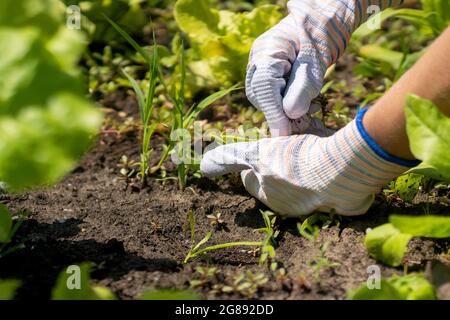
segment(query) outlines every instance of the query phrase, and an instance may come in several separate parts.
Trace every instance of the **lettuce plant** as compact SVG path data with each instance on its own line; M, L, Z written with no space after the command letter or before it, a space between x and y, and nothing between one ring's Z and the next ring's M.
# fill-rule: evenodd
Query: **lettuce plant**
M407 121L407 131L410 143L411 150L415 157L423 161L425 164L434 169L446 179L450 179L450 155L448 151L450 150L450 118L446 117L432 102L414 95L410 95L407 99L405 112Z
M246 67L251 46L256 37L278 22L281 18L279 7L272 5L262 5L249 12L237 13L226 10L218 10L209 7L208 0L178 0L174 8L174 16L180 29L190 38L191 49L187 51L187 66L190 72L196 79L196 83L206 87L214 87L229 86L243 80L245 76Z
M425 216L415 216L391 215L389 218L389 223L381 225L368 232L365 238L365 245L370 255L376 259L388 265L397 266L401 264L409 242L413 236L419 237L436 238L450 238L450 217L429 215Z
M77 71L76 65L84 47L83 39L81 33L71 30L65 26L65 13L64 6L59 0L44 0L40 1L26 0L21 1L4 0L0 1L0 50L2 57L0 65L0 181L4 181L10 190L18 190L34 186L54 183L71 169L89 145L101 122L102 116L85 97L85 91Z
M379 289L369 289L365 283L358 289L349 292L349 297L353 300L436 300L436 295L434 287L429 283L423 274L419 273L414 273L401 277L395 275L387 279L381 279Z

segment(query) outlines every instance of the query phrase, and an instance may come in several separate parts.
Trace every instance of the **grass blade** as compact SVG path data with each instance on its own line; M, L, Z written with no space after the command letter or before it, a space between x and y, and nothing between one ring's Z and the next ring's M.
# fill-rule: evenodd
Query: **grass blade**
M197 105L193 105L189 110L187 114L188 115L184 121L183 126L185 128L189 127L196 118L198 117L199 113L209 106L213 103L227 95L231 92L234 91L241 89L240 85L235 85L227 89L222 90L212 94L203 100L198 104Z
M236 242L221 244L211 246L198 251L191 255L191 257L194 257L202 254L206 252L221 249L230 247L243 246L261 246L263 242L253 242L244 241L240 242Z
M152 59L150 57L140 45L122 28L116 23L107 16L103 14L105 18L124 39L142 56L150 66L151 62Z
M209 241L213 234L213 231L209 231L203 239L199 241L199 242L192 250L192 252L196 253L199 248L204 244Z
M156 86L157 80L159 76L158 59L157 45L156 44L155 33L153 32L154 45L153 48L153 58L151 63L149 88L148 92L145 106L144 111L144 117L145 115L144 121L147 126L153 109L153 101L155 93Z
M136 80L132 77L123 69L122 70L122 71L126 77L130 82L136 94L138 101L140 112L141 119L144 119L144 113L145 99L144 94L142 90Z

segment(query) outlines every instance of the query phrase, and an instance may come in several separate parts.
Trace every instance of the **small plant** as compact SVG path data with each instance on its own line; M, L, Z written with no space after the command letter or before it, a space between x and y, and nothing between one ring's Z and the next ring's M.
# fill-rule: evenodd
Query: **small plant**
M321 213L317 213L308 217L301 223L297 223L297 228L300 235L311 241L315 241L319 235L320 229L325 229L334 224L339 228L341 217L334 214L329 214L331 215Z
M179 47L179 57L180 79L178 85L173 86L173 93L168 93L172 106L172 120L170 133L167 144L163 144L163 152L156 166L149 168L149 160L152 150L150 146L151 139L158 125L157 123L150 124L153 111L156 85L158 80L167 92L168 90L158 61L158 50L154 33L153 38L154 44L152 48L152 54L150 55L125 31L113 21L106 17L109 22L145 60L149 67L150 73L150 82L146 97L136 80L123 70L123 72L130 82L137 96L143 128L140 167L139 175L144 185L148 175L161 169L163 164L173 152L177 152L177 171L180 189L184 189L187 183L188 172L198 172L195 168L195 159L192 158L191 149L191 144L189 131L198 115L206 108L216 101L227 95L233 91L241 88L237 85L217 92L210 95L197 104L194 104L188 108L185 101L185 84L186 76L185 53L184 47L182 43Z
M275 230L275 226L277 218L273 212L267 211L260 211L262 215L265 225L265 227L257 230L263 232L267 235L262 242L261 249L261 253L259 261L261 265L269 261L270 263L270 270L275 271L278 266L276 259L276 253L275 248L277 244L276 240L279 235L279 230Z
M11 242L14 236L22 224L24 220L27 215L25 212L20 213L18 217L15 221L13 216L5 205L0 204L0 258L12 253L25 247L23 243L15 245L11 245Z
M177 171L180 189L184 189L187 183L188 172L194 173L198 171L198 167L196 155L192 156L190 130L199 114L213 103L229 94L231 92L240 89L240 86L236 85L230 88L219 91L210 95L197 104L194 104L188 108L185 101L185 84L186 76L185 53L183 42L179 47L179 58L180 78L179 85L173 87L173 93L169 95L173 105L172 110L172 121L170 135L167 144L163 146L164 151L156 167L151 170L157 171L172 153L176 153Z
M216 214L207 215L207 217L210 221L211 226L217 228L215 229L219 229L225 226L225 222L221 216L223 214L219 213L214 213Z
M191 247L186 256L183 263L186 263L193 259L197 257L203 257L206 252L232 247L247 246L254 247L258 247L262 245L262 242L258 242L244 241L228 243L220 244L202 248L202 246L210 240L213 235L213 231L208 232L205 237L196 244L195 241L195 220L194 215L192 210L188 210L188 219L190 227L191 235Z
M337 263L333 263L329 261L325 254L327 249L328 249L328 243L326 243L320 246L320 253L319 257L311 262L310 264L313 270L313 276L315 281L318 282L320 279L320 275L322 271L323 270L329 268L334 268L339 266L341 264Z
M199 266L195 268L196 273L200 276L197 278L193 279L189 281L190 285L190 288L200 287L205 285L211 282L220 274L220 270L218 268L214 267L205 267Z
M249 299L253 299L261 287L268 282L269 279L267 277L264 273L252 273L249 269L245 273L239 274L235 276L230 284L217 284L213 286L213 294L224 293L235 293L243 296Z
M151 56L147 54L143 48L124 30L112 20L105 16L105 17L109 22L145 60L149 68L150 76L147 94L145 95L136 80L133 78L123 69L122 70L124 74L130 82L137 97L142 125L142 138L141 153L139 165L140 169L138 175L141 180L143 185L146 185L147 177L149 173L149 161L152 150L150 144L152 136L157 126L157 123L150 123L152 117L154 105L153 102L155 95L155 91L158 78L161 78L159 72L158 52L156 42L155 35L153 32L153 37L154 43Z
M120 168L120 177L127 182L134 176L136 172L135 167L140 166L140 164L131 159L130 159L125 155L123 155L117 165L118 168Z

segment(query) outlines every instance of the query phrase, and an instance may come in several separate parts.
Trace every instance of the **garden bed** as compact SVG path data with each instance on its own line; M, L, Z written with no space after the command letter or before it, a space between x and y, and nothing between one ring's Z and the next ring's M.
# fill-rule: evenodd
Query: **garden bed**
M169 180L163 182L151 176L147 187L128 186L119 176L118 164L122 156L139 157L139 144L134 132L122 137L101 136L72 173L56 186L16 195L2 195L1 201L13 212L26 211L30 213L16 239L25 242L25 249L3 258L0 267L0 277L22 279L23 285L18 291L18 298L48 299L58 274L67 266L87 261L92 262L92 278L94 282L111 289L121 299L136 299L144 290L154 288L188 289L191 281L201 278L198 266L218 269L193 290L203 297L213 299L250 298L273 299L346 299L348 289L356 288L368 278L367 267L378 263L369 257L363 242L366 229L385 223L389 214L423 212L423 205L432 206L432 212L438 214L447 209L430 203L411 205L395 200L388 202L381 195L366 215L354 218L343 218L340 223L321 230L317 239L312 241L300 236L296 226L298 220L288 219L279 224L280 233L276 255L279 265L286 270L286 274L274 274L264 265L258 265L258 253L250 248L239 247L210 252L210 261L196 260L182 264L191 244L187 215L188 210L193 210L196 220L196 241L200 240L212 228L207 215L220 213L225 224L214 233L211 244L239 241L260 241L264 236L255 229L265 227L260 211L268 208L247 194L237 175L214 181L204 178L193 180L185 190L180 191L176 182ZM450 249L448 241L414 239L404 260L410 270L424 270L427 263ZM108 116L118 118L118 111L136 116L137 105L133 97L122 92L102 100L104 106L113 110ZM241 275L245 275L247 271L268 281L253 281L253 290L222 290L224 285L230 286ZM379 264L383 276L402 274L403 268L391 268Z

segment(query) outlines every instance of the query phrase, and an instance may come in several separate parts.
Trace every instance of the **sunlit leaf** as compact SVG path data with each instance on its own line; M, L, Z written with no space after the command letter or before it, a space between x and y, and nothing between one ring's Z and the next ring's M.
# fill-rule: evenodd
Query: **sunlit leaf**
M405 233L420 237L441 238L450 238L450 217L440 216L433 216L431 215L423 216L390 215L389 222L402 233Z
M437 169L439 173L446 177L450 177L450 119L440 112L436 106L431 102L414 95L410 95L407 99L407 104L405 109L407 122L407 129L411 150L415 157L423 161L427 164Z
M412 235L402 233L391 224L384 224L369 231L365 238L365 245L370 255L376 259L392 266L396 266L400 265L407 248L408 243L412 237Z

